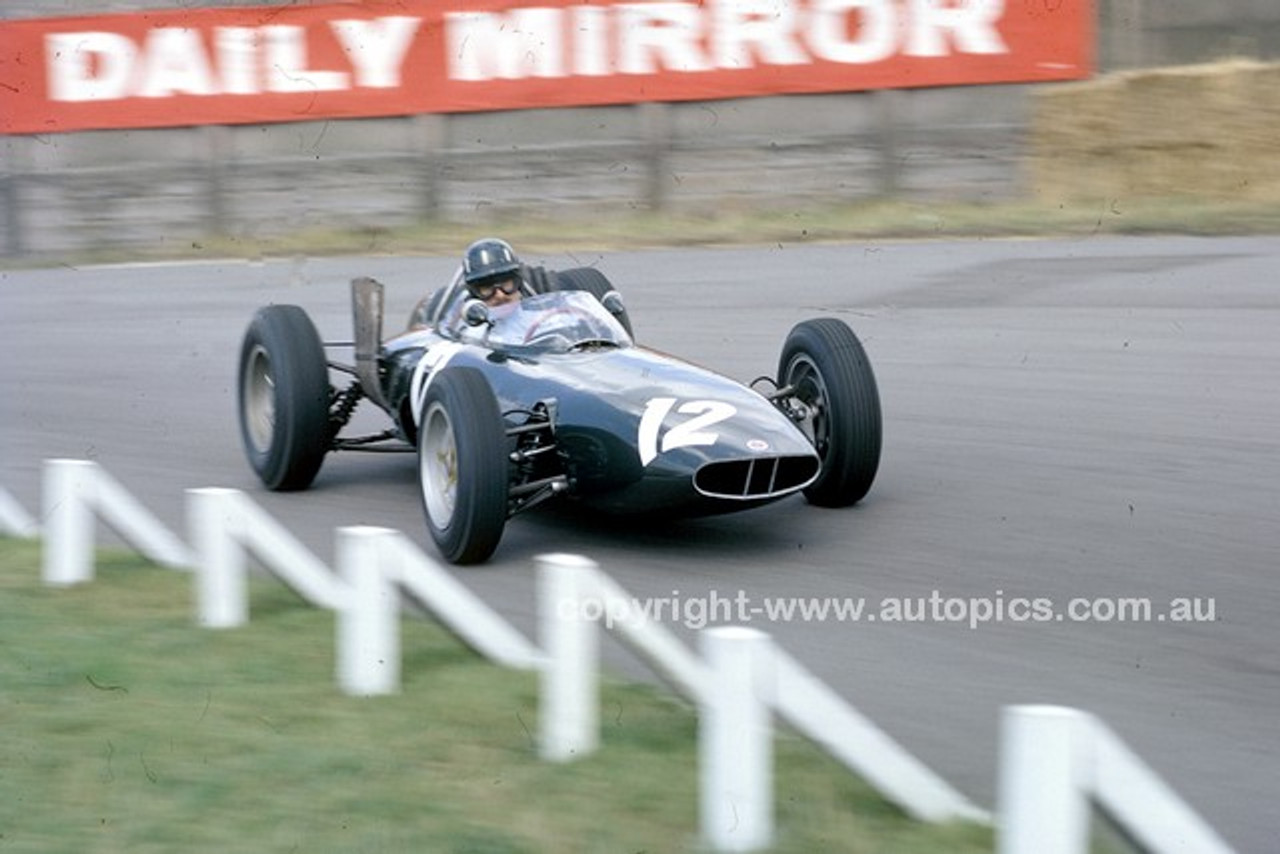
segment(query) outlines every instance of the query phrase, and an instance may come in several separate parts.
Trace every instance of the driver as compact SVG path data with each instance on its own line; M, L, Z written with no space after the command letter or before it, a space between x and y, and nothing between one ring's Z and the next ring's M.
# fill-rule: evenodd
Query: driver
M496 238L486 238L473 242L465 251L460 272L467 296L481 300L492 310L501 306L518 304L523 288L523 265L507 242ZM458 295L452 296L449 288L422 297L411 313L408 328L411 332L427 328L440 298L451 298L452 309L447 309L455 324L465 301Z
M463 258L463 280L471 296L483 301L490 309L516 303L521 299L522 265L509 243L497 238L483 238L472 243L467 249Z

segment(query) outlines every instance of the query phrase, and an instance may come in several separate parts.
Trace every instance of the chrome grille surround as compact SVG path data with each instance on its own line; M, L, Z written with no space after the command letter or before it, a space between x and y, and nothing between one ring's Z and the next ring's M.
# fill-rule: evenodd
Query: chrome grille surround
M711 462L703 465L694 473L693 484L698 493L707 497L732 500L756 500L780 497L803 488L817 478L821 464L815 455L793 455L788 456L762 456Z

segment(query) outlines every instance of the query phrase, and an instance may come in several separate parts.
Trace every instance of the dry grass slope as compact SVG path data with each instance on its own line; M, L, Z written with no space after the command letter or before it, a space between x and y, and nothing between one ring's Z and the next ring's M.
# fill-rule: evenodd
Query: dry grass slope
M1031 173L1035 195L1042 202L1055 203L1096 199L1185 198L1231 202L1266 202L1280 199L1280 64L1235 60L1212 64L1122 73L1082 83L1047 88L1038 93L1033 130Z

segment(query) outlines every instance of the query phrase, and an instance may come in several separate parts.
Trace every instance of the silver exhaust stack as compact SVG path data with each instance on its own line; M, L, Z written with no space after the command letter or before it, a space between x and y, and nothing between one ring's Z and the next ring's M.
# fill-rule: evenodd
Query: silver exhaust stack
M377 356L381 347L382 326L384 311L384 285L369 277L361 277L352 280L352 301L354 332L354 350L356 374L365 396L384 410L387 406L379 377Z

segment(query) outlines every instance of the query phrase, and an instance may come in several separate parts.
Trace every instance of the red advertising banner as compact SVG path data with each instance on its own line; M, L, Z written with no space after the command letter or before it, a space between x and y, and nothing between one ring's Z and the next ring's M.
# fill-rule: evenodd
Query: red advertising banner
M306 6L207 8L0 22L0 132L29 134L92 129L251 123L543 107L730 98L756 95L1078 79L1090 74L1094 36L1092 0L581 0L379 0Z

